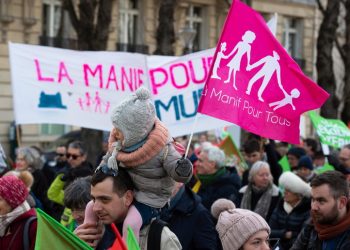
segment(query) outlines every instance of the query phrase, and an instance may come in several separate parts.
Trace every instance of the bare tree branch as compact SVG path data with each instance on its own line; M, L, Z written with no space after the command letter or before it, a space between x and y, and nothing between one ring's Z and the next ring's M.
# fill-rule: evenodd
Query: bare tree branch
M175 41L174 20L174 11L178 0L163 0L160 7L158 17L158 27L156 33L157 48L153 54L162 55L174 55L174 50L173 45Z
M346 54L344 49L341 45L338 39L339 38L335 38L335 43L341 57L344 63L346 60Z
M111 21L112 10L113 4L113 0L103 0L105 1L100 1L100 3L98 7L98 11L97 22L95 30L95 42L97 43L96 47L100 50L106 49L106 47L109 35L109 28ZM105 45L104 48L100 45Z
M70 18L71 23L74 29L77 31L79 27L79 21L75 10L73 1L71 0L62 0L63 6L63 8L67 10Z
M320 0L316 0L317 3L320 11L321 11L324 16L326 11L322 4Z
M333 67L333 53L334 44L337 44L336 37L336 32L339 24L338 22L338 18L340 10L340 0L328 0L327 4L326 9L323 10L323 19L321 23L317 40L317 59L316 64L318 79L318 84L328 92L332 96L325 103L321 108L321 115L327 118L332 118L336 119L338 112L339 101L336 95L336 82Z

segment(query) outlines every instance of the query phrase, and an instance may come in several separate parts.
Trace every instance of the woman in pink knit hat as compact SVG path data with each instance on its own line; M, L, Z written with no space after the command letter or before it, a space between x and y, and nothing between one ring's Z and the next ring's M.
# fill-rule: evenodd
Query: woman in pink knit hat
M0 249L28 249L33 250L35 246L36 230L37 228L36 213L34 209L30 207L26 200L28 193L28 189L25 185L22 180L12 175L0 177ZM28 231L24 232L24 228L26 223L31 217L35 218L32 222L28 224ZM24 238L26 239L27 244L25 244Z
M222 244L223 250L270 250L269 242L270 228L266 221L258 214L249 210L243 209L236 209L234 204L232 201L225 199L220 199L212 204L211 211L212 215L217 219L218 219L216 227Z

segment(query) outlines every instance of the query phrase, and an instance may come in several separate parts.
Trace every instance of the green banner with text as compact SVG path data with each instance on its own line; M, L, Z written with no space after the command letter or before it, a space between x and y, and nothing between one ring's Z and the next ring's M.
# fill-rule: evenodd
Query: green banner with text
M348 127L340 120L332 119L326 119L320 116L314 111L310 111L309 114L311 120L315 128L317 133L320 138L321 143L337 148L340 148L345 145L350 143L350 131Z

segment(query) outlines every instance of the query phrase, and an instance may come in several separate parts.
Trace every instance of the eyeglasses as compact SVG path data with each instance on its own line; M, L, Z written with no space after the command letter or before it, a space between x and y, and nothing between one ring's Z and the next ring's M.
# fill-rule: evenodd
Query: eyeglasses
M60 153L56 153L56 156L61 157L67 156L65 155L67 154Z
M73 158L71 159L75 160L81 156L82 155L76 155L67 153L66 155L67 159Z
M118 176L118 170L113 169L108 167L108 165L104 164L100 165L95 171L95 173L99 172L99 171L107 175L114 177Z

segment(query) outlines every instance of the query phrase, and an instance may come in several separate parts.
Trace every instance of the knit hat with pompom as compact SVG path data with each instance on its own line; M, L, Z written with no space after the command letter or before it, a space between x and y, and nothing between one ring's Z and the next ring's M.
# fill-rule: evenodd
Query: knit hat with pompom
M9 176L4 176L0 178L0 195L9 205L13 209L17 207L23 203L26 199L28 195L28 190L23 181L18 178L17 177L12 175L7 175Z
M137 89L135 93L128 98L121 102L112 112L111 119L114 126L120 130L123 134L124 138L123 147L129 147L134 145L140 142L146 138L151 131L153 129L156 117L155 112L155 108L152 101L150 92L146 88L140 87L142 88Z
M218 219L216 227L224 250L236 250L240 249L251 236L260 231L265 230L270 234L270 228L266 221L258 214L246 209L237 209L232 201L225 199L219 199L213 203L211 208L211 212L214 217Z

